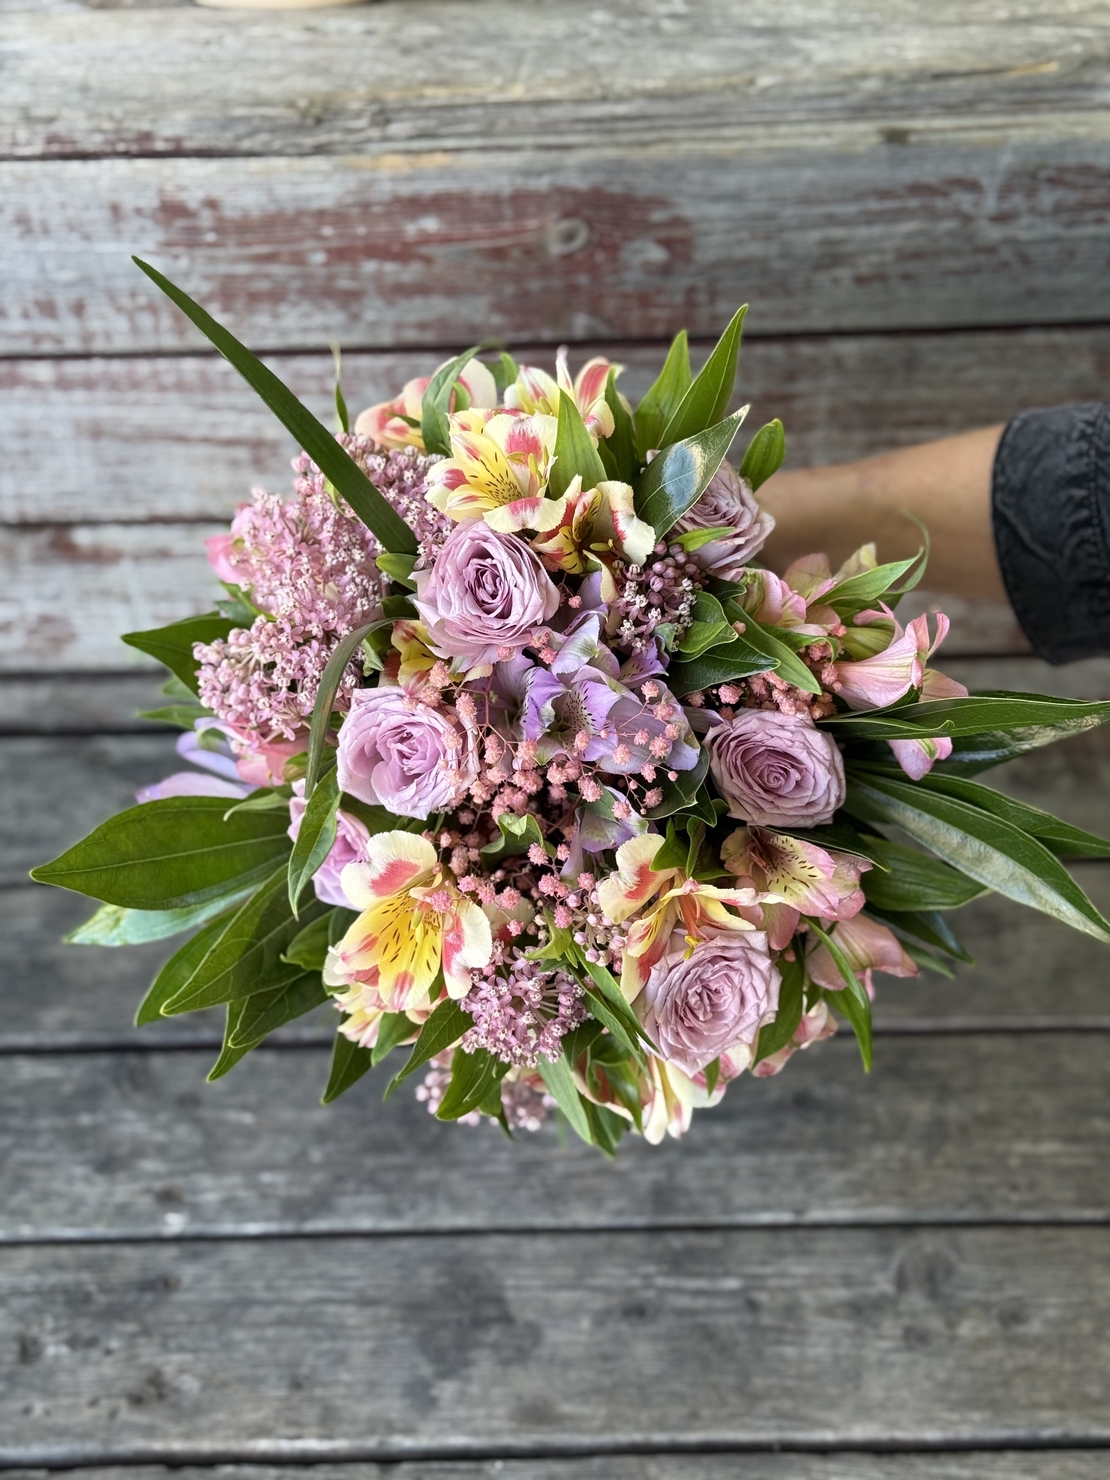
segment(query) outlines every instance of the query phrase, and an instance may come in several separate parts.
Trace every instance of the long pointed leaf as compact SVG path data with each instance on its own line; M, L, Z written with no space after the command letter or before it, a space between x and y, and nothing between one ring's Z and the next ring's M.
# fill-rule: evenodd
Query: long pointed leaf
M349 1040L341 1033L337 1032L333 1048L333 1055L328 1082L321 1100L324 1105L330 1104L362 1077L372 1066L372 1052Z
M1110 858L1110 841L1075 827L1039 809L1019 801L982 784L962 778L930 773L917 784L935 792L960 799L992 813L1042 841L1052 852L1060 856L1078 858Z
M1009 822L963 801L931 792L922 787L877 776L853 777L848 784L848 807L901 827L906 833L963 873L1005 896L1051 916L1110 944L1110 927L1054 855L1044 845Z
M606 478L606 471L600 455L583 422L580 412L570 396L562 393L559 399L555 456L551 469L548 488L549 497L558 498L564 494L576 475L581 475L583 489L594 488Z
M422 398L421 432L426 452L430 454L450 455L450 432L448 413L454 383L466 365L481 349L481 344L467 349L439 369L433 376Z
M782 638L772 629L761 626L746 615L743 639L752 647L774 661L775 669L778 676L798 689L815 694L821 694L820 683L809 669Z
M659 375L636 409L634 415L635 440L639 461L645 461L649 451L658 450L663 429L677 408L692 381L686 330L681 330L673 341Z
M165 276L139 258L132 257L137 266L161 289L235 368L289 432L388 551L416 554L418 545L414 533L332 435L266 366L228 331Z
M758 673L776 670L779 660L765 654L743 640L738 640L709 650L688 662L672 662L667 675L668 686L677 698L693 692L710 688Z
M229 1043L232 1048L256 1046L271 1032L320 1006L328 1000L328 995L317 972L304 974L271 991L256 993L245 999L245 1004L237 1025L230 1035Z
M218 613L210 613L169 624L161 628L122 634L121 641L135 649L155 658L172 672L194 696L198 691L197 671L199 666L192 654L195 643L209 643L227 636L234 624L230 619Z
M702 369L689 387L664 429L658 446L663 449L697 434L721 421L726 414L734 389L742 329L748 306L744 304L734 315Z
M786 446L783 424L776 418L759 429L749 444L739 469L740 475L755 491L777 471L785 459Z
M290 904L294 914L298 913L300 899L305 888L328 856L337 835L337 814L340 797L340 788L336 770L332 769L322 778L309 797L288 863L288 891Z
M635 500L636 513L655 529L657 537L662 537L701 496L719 468L748 409L744 408L691 438L672 444L652 460L640 478Z
M883 739L978 735L984 732L1048 724L1055 725L1072 720L1089 720L1097 724L1110 720L1110 701L1076 701L1036 695L1000 694L936 700L890 708L882 711L833 715L819 722L822 726L834 731L839 738Z
M365 637L385 623L379 620L365 624L349 633L339 642L329 658L321 677L310 724L304 795L306 799L310 799L319 778L326 737L330 726L334 701L345 670Z
M564 1057L552 1062L541 1058L536 1066L544 1082L571 1126L583 1141L592 1145L592 1136L590 1126L579 1091L575 1085L570 1068Z
M790 1042L800 1022L804 1008L805 969L801 951L796 948L793 961L786 962L782 970L778 1007L774 1021L759 1030L753 1065L777 1052Z
M388 1100L399 1084L430 1059L455 1044L473 1024L473 1018L453 999L448 998L440 1002L425 1022L419 1036L405 1065L394 1077L387 1088L384 1098Z
M809 928L827 949L845 985L841 991L826 996L826 1000L843 1012L853 1029L857 1040L865 1070L869 1071L872 1066L872 1024L870 998L853 971L844 953L834 938L810 919Z

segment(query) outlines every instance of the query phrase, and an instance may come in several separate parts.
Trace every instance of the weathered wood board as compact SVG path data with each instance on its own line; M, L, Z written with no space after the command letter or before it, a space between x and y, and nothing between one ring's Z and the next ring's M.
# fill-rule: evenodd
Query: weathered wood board
M224 519L258 482L283 492L289 485L288 461L295 451L292 440L226 362L207 355L148 358L0 360L0 440L7 454L0 468L0 521L12 523ZM756 427L778 415L787 428L788 467L837 462L1007 419L1027 407L1103 398L1110 387L1110 328L1078 328L750 339L743 345L736 403L752 405L737 450ZM438 357L433 351L344 355L343 384L353 411L396 394L407 379L428 372ZM334 424L332 359L327 353L269 357L272 368L328 426ZM620 385L634 402L644 394L662 362L661 344L611 344L576 348L574 367L596 351L624 365ZM551 346L517 347L520 360L551 366ZM705 341L692 347L695 365L711 347Z
M356 349L488 339L570 341L664 337L683 324L702 337L718 333L739 302L752 301L751 331L769 333L1104 321L1110 317L1108 258L1110 113L1083 115L1081 137L1054 138L1047 156L1043 124L1029 137L1000 142L989 120L903 145L884 143L870 123L816 127L786 144L711 142L626 153L598 143L558 152L500 149L311 158L17 161L0 164L0 250L9 262L7 293L0 307L0 354L159 352L201 345L200 336L128 259L132 251L151 261L259 351L315 347L337 338Z
M0 1082L0 1161L5 1167L0 1242L112 1238L211 1237L440 1231L790 1225L1087 1222L1110 1225L1110 1117L1107 1033L881 1038L871 1075L863 1074L854 1041L845 1036L806 1053L774 1080L742 1079L712 1113L697 1114L685 1138L654 1148L631 1136L614 1164L576 1140L562 1145L553 1124L510 1143L492 1122L475 1128L439 1124L406 1085L384 1106L380 1096L403 1051L327 1108L318 1104L330 1062L327 1049L259 1050L213 1086L203 1081L215 1053L184 1051L7 1056Z
M0 1251L0 1460L9 1464L175 1460L424 1457L663 1447L673 1438L719 1448L780 1443L939 1446L955 1441L1100 1443L1110 1438L1110 1299L1101 1228L699 1231L348 1238L11 1247Z

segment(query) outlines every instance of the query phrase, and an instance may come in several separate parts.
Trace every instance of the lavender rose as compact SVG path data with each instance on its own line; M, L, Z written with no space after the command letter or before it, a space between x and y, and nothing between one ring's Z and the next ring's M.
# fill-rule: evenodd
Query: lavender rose
M324 861L312 878L316 897L324 903L349 908L354 907L342 888L340 878L343 868L349 863L367 861L367 845L370 839L369 829L359 819L342 810L336 813L337 829L335 842ZM303 796L304 782L293 783L296 794L290 800L290 819L289 836L295 841L299 833L306 806Z
M731 720L722 720L705 736L713 778L728 807L728 815L759 826L807 827L827 824L845 799L846 785L842 757L831 735L817 729L808 717L761 710L739 710Z
M745 565L752 560L773 530L775 521L769 513L761 509L750 485L725 461L721 466L700 498L674 525L674 535L727 525L729 532L691 552L692 557L706 573L725 580L736 580Z
M475 744L452 709L431 707L396 687L356 690L339 734L338 777L342 790L370 805L380 805L401 816L421 819L457 804L463 791L476 779L478 772Z
M667 951L652 969L637 1004L646 1031L651 1035L665 1060L692 1077L721 1055L732 1058L732 1074L747 1068L760 1028L776 1016L781 976L769 953L766 933L758 931L719 931L698 943L688 957L686 932L680 929L673 934Z
M530 546L516 534L501 534L489 528L482 519L459 523L446 540L432 569L414 572L417 591L414 602L428 632L432 649L442 657L462 659L470 668L489 666L523 648L531 639L532 633L554 617L559 605L559 593Z

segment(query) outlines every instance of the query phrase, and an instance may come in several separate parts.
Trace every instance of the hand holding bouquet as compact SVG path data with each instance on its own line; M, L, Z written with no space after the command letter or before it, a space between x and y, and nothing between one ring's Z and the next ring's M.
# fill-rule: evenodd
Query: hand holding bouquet
M726 458L745 413L729 415L744 311L738 312L697 377L680 334L650 392L634 410L619 391L619 366L594 358L573 377L561 351L554 372L469 350L350 423L337 385L341 432L332 438L254 357L164 278L145 268L259 391L303 447L290 500L258 491L207 549L227 595L210 614L124 639L170 667L169 706L153 715L181 726L180 754L199 768L176 773L34 876L105 901L73 939L107 946L192 932L155 978L138 1021L224 1004L227 1031L215 1078L280 1026L328 1001L340 1014L328 1101L402 1044L412 1048L389 1088L419 1072L418 1094L438 1116L534 1130L555 1105L584 1139L612 1152L624 1131L676 1136L743 1071L765 1077L846 1019L870 1064L872 972L910 976L967 959L946 913L991 888L1108 941L1110 929L1059 860L1110 855L1109 844L971 780L988 767L1110 717L1110 706L999 692L975 696L929 664L948 627L944 616L899 623L898 601L923 575L926 555L884 565L867 545L836 571L817 553L776 575L757 559L772 525L756 496L785 453L781 424L762 427L735 468Z

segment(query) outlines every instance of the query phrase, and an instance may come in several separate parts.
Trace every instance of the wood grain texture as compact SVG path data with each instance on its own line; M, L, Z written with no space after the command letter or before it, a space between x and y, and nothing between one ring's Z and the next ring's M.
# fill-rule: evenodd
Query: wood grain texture
M1106 1458L1104 1450L1065 1450L1053 1447L1046 1452L1015 1451L932 1454L894 1453L725 1453L605 1454L591 1457L362 1463L354 1473L349 1466L221 1465L214 1476L211 1467L175 1466L173 1480L349 1480L353 1473L360 1480L1105 1480ZM162 1467L126 1466L91 1466L81 1472L89 1480L168 1480ZM51 1471L19 1468L10 1472L11 1480L50 1480Z
M864 120L907 137L987 118L1004 137L1083 126L1084 116L1110 102L1110 26L1098 4L995 3L991 0L943 0L926 11L903 0L872 4L814 0L778 6L770 0L690 0L679 12L665 0L572 0L530 4L525 24L512 0L390 0L336 14L89 13L56 18L41 13L9 19L1 53L8 79L0 109L0 156L21 158L109 155L321 155L387 148L412 150L524 145L548 150L576 147L600 137L624 147L700 145L708 138L765 138Z
M295 447L270 413L224 361L205 356L0 361L0 441L7 451L0 473L0 523L224 519L258 482L281 491L289 486L288 461ZM1110 386L1110 328L1075 328L746 340L742 353L737 404L750 403L749 430L779 415L787 429L788 467L842 461L1000 421L1033 406L1102 399ZM344 355L344 387L354 410L392 396L407 379L431 370L436 351ZM328 426L333 424L331 354L269 357L272 368ZM573 364L600 352L625 365L621 386L635 402L648 389L665 352L660 344L582 345ZM520 360L550 366L551 347L516 346ZM695 364L709 351L704 341L692 347Z
M356 349L425 345L500 336L549 342L663 337L684 325L700 336L717 334L740 301L751 301L753 333L1099 322L1110 319L1108 259L1110 111L1083 115L1082 128L1039 120L1030 137L1004 139L987 119L903 145L885 142L872 123L810 126L788 143L738 140L626 152L605 143L561 151L497 148L305 158L21 161L0 164L0 249L10 264L0 311L0 355L130 352L200 347L200 336L128 260L133 251L153 262L258 352L315 347L336 338Z
M222 1459L425 1458L659 1445L835 1444L1060 1441L1076 1447L1110 1438L1110 1399L1103 1376L1110 1353L1110 1283L1103 1230L1079 1229L666 1231L561 1235L418 1236L4 1249L0 1254L0 1459L9 1464Z
M843 1037L803 1055L773 1080L742 1079L714 1111L696 1115L688 1135L656 1149L631 1136L614 1165L580 1142L562 1146L554 1124L510 1142L491 1122L475 1129L438 1123L405 1086L384 1106L380 1094L405 1054L362 1081L333 1106L318 1105L330 1063L327 1049L259 1050L213 1086L203 1081L215 1053L173 1052L7 1056L0 1082L0 1154L5 1169L0 1242L115 1238L208 1237L488 1230L894 1224L1110 1222L1107 1034L1058 1034L904 1037L880 1041L872 1074L863 1074L854 1041Z

